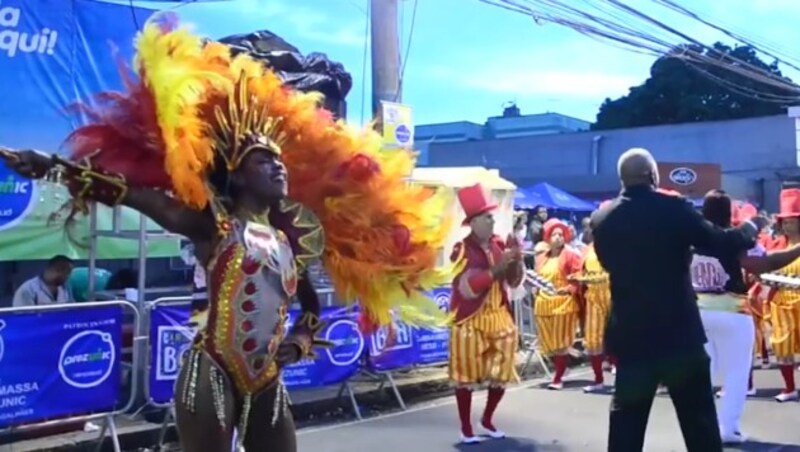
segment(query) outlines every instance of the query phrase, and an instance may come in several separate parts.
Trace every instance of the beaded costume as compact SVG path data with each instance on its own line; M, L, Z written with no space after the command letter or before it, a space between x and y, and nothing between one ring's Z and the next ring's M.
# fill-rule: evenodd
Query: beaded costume
M194 413L198 398L211 391L219 427L228 431L237 417L240 443L246 435L252 400L265 390L274 391L273 427L286 409L287 399L275 358L279 345L290 335L285 326L290 300L298 290L298 281L309 262L320 257L335 287L338 298L350 302L358 300L365 329L392 324L394 316L413 325L443 325L449 319L426 294L432 287L450 283L452 268L437 268L436 261L451 226L446 207L450 202L445 193L407 183L415 157L408 151L383 151L380 135L370 130L357 130L333 119L330 113L319 107L320 95L299 93L285 87L278 76L245 54L233 58L225 44L209 43L177 26L172 16L160 16L148 24L136 40L135 79L123 70L126 92L99 94L95 108L80 107L90 121L66 139L72 153L70 161L59 160L78 208L85 208L86 200L115 205L123 202L127 190L146 188L166 192L185 207L214 216L219 237L206 267L209 301L207 311L192 314L199 330L175 391L181 409ZM220 189L219 177L236 170L253 147L266 148L279 157L288 172L288 198L262 218L236 219ZM320 324L313 309L306 312L292 329L303 356L310 356Z

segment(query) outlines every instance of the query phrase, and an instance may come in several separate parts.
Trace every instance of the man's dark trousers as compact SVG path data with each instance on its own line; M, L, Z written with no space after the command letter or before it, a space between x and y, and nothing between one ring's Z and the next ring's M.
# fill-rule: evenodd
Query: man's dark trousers
M718 424L710 375L710 360L703 349L690 352L684 352L673 357L658 358L648 361L627 361L621 358L617 367L615 390L611 404L608 452L638 452L642 451L650 411L659 383L664 384L668 390L677 414L687 450L691 452L722 452L722 446Z

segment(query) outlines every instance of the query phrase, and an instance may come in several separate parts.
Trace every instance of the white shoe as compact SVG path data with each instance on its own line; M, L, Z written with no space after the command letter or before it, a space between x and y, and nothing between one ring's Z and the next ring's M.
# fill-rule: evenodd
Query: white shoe
M780 403L790 401L797 401L800 397L797 391L792 391L794 392L786 393L783 392L775 396L775 400Z
M507 436L505 432L496 429L492 430L488 428L485 426L481 425L481 429L484 434L489 437L493 439L502 439L506 437Z
M740 432L736 432L732 434L721 435L721 437L723 444L741 444L747 442L747 437Z
M588 385L582 388L584 393L594 393L605 392L606 388L604 384L600 383L601 384L596 384Z
M754 388L749 388L746 393L746 394L748 397L752 397L757 395L757 389L753 387Z
M97 432L101 430L101 427L96 424L92 422L86 422L83 427L83 431L86 432Z
M562 390L564 386L563 383L551 383L547 385L547 388L551 390Z
M462 432L460 435L460 442L463 444L476 444L482 442L483 439L481 437L473 435L474 436L465 436Z

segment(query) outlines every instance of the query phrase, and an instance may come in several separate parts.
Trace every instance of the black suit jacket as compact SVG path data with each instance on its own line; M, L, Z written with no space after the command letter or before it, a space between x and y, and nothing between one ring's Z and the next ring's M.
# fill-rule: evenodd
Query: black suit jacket
M755 244L756 231L752 224L746 223L740 228L724 230L716 227L702 217L686 199L659 193L648 187L634 187L627 189L607 206L594 213L591 220L597 256L610 276L612 305L605 337L606 350L623 361L636 361L672 356L685 352L696 352L706 341L689 273L693 247L701 248L714 255L749 249Z

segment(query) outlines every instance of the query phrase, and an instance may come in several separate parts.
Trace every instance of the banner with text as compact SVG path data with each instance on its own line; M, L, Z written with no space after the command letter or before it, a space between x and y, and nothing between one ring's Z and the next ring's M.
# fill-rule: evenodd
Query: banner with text
M150 401L156 404L166 404L171 403L174 397L174 386L182 363L181 359L186 350L191 346L195 331L188 326L190 314L190 304L188 303L172 304L168 303L155 305L150 314L150 348L148 380L148 390Z
M0 313L0 430L17 425L114 410L120 391L120 372L122 308L117 306L22 313Z
M288 389L297 389L317 387L341 383L355 374L360 368L362 357L366 348L366 341L358 329L356 314L351 309L335 307L322 309L321 316L327 327L319 334L324 339L332 342L336 345L329 349L317 349L317 359L308 359L283 368L283 379ZM177 378L182 356L191 344L194 333L187 325L189 318L190 306L186 304L156 305L151 312L150 339L149 397L152 402L160 404L170 403L174 396L174 385ZM301 313L296 311L289 311L288 330Z
M369 342L369 356L368 365L371 370L378 371L389 371L408 367L416 365L438 364L448 361L449 339L449 328L412 328L397 321L394 326L396 336L389 341L386 328L382 328L372 335ZM433 297L441 309L447 311L450 300L450 288L438 288L433 291Z
M131 62L134 53L133 42L138 28L153 14L154 10L122 4L89 0L0 0L0 86L5 87L0 105L0 127L0 146L23 149L34 149L54 153L63 153L62 142L76 127L85 123L85 117L67 108L77 102L91 104L94 92L123 89L119 62ZM86 250L63 239L62 221L49 221L51 215L59 210L67 193L39 184L17 174L0 161L0 247L3 251L0 261L47 259L56 254L64 254L74 258L88 258ZM105 259L133 258L139 254L136 241L103 237L98 242L98 258ZM155 240L148 243L148 257L165 257L177 254L177 240ZM72 230L80 242L89 237L89 223L82 215ZM138 230L139 216L123 211L124 227ZM101 209L98 229L110 229L111 217L110 209Z

